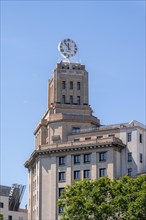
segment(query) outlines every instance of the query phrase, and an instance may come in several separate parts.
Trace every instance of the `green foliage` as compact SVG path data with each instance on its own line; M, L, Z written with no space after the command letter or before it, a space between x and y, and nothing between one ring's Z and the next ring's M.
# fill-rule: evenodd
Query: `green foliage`
M2 214L0 214L0 220L3 220L4 219Z
M103 177L96 180L89 180L75 181L71 186L67 186L61 196L57 204L64 207L64 211L61 215L61 220L121 220L119 219L126 220L146 220L146 175L143 175L136 178L133 178L126 176L123 177L119 180L114 179L113 181L107 177Z

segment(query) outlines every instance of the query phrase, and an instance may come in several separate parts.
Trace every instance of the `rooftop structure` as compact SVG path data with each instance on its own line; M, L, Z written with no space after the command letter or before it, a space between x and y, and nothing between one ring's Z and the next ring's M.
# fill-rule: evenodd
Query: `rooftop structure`
M0 185L0 215L2 219L15 220L27 220L27 209L20 209L21 200L25 189L25 186L20 185L16 184L13 184L12 187Z

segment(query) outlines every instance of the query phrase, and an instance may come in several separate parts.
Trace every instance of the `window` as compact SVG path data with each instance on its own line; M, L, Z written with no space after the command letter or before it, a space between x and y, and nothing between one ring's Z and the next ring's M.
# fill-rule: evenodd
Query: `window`
M97 139L99 139L103 138L103 136L97 136Z
M80 96L77 96L77 105L80 105Z
M65 207L61 206L59 208L59 213L63 213L64 212L64 208Z
M77 82L77 90L80 90L80 82Z
M70 81L70 89L73 89L73 83L74 82Z
M4 203L2 202L0 202L0 208L4 208Z
M99 177L102 177L106 175L106 168L100 168L99 171Z
M65 95L62 95L62 104L65 104L66 100L65 99Z
M132 133L131 132L127 134L127 138L128 142L131 142L132 138Z
M140 154L140 163L144 162L143 161L143 156L141 152Z
M59 198L64 190L64 188L59 188Z
M84 170L84 178L90 178L91 174L90 176L90 170Z
M59 165L65 165L65 156L61 156L60 158L59 156Z
M128 162L132 162L132 152L129 152L128 155Z
M73 104L73 96L70 96L70 104Z
M8 220L12 220L12 216L9 215L8 218Z
M102 161L106 161L106 152L100 152L99 155L99 161L101 162Z
M65 172L59 172L59 181L65 181Z
M85 140L91 140L91 137L86 137Z
M84 163L90 163L91 157L91 155L89 154L84 154Z
M80 155L74 155L74 164L80 164Z
M78 127L72 127L72 133L79 133L80 132L80 128Z
M132 168L128 168L128 176L131 176L132 174Z
M111 137L115 137L115 135L113 134L107 136Z
M62 89L65 89L66 87L66 82L64 81L62 81Z
M74 179L80 179L81 178L80 171L74 171Z
M77 142L81 140L77 138L76 138L75 137L74 142Z
M142 134L139 134L139 142L142 143Z

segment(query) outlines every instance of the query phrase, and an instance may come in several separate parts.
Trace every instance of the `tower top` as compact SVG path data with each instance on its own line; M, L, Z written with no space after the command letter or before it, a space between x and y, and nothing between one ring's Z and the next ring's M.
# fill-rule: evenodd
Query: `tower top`
M76 55L76 54L78 50L76 43L72 40L68 38L69 39L65 39L60 42L58 46L58 50L65 59L64 61L69 61L70 63L70 58Z

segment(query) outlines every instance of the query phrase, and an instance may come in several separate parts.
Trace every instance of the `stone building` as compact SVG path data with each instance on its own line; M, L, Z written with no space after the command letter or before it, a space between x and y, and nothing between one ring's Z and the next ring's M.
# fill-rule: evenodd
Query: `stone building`
M57 207L57 201L65 186L74 180L86 178L96 179L106 175L112 179L114 177L119 178L124 175L135 176L146 171L146 129L144 125L134 120L128 123L116 124L112 125L102 126L99 119L92 114L92 110L88 101L88 73L83 64L61 61L56 66L49 81L48 88L48 109L41 119L36 128L34 133L35 137L35 149L28 160L26 161L25 166L28 170L29 182L29 195L28 220L57 220L62 210Z
M17 184L13 184L12 187L0 185L0 220L27 220L27 209L24 209L20 208L21 199L23 194L24 188L25 187Z

